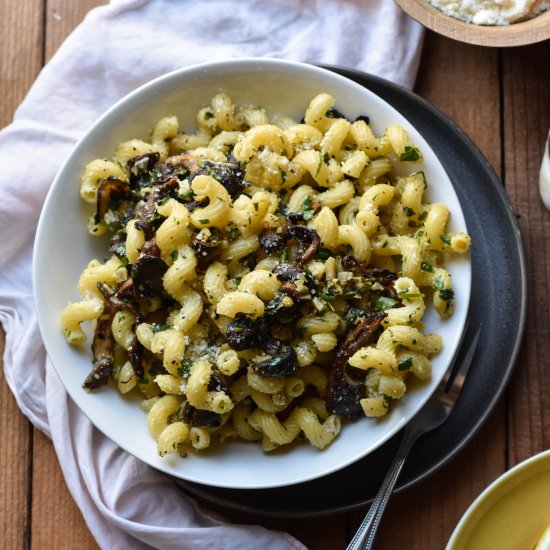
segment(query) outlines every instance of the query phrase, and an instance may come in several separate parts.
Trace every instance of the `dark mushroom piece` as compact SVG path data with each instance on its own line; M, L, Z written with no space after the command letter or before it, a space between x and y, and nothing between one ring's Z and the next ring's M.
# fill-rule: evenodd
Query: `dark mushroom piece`
M164 165L167 166L177 167L182 166L189 172L189 182L198 175L209 175L213 177L222 184L231 195L238 193L246 187L244 180L244 172L239 163L235 160L232 162L218 162L207 160L187 154L180 155L171 157L165 161Z
M163 282L163 277L169 266L161 259L155 256L142 254L138 260L131 266L131 277L133 282L136 295L141 298L163 296L165 293Z
M191 212L200 207L204 207L208 205L208 199L204 199L199 201L195 200L188 202L184 203L188 211Z
M265 315L271 320L283 324L290 323L296 321L301 314L301 310L302 302L300 293L295 284L289 281L285 281L282 285L279 291L267 304L265 308Z
M159 202L167 197L175 197L176 192L179 188L179 180L174 177L163 182L159 185L155 185L150 193L149 193L145 202L141 202L136 208L135 214L138 216L140 221L148 225L152 224L157 216L156 208ZM154 228L147 228L143 225L139 228L148 236L147 230L153 232Z
M293 301L298 302L301 298L300 292L297 287L293 282L289 281L284 281L280 288L280 292L291 298Z
M367 269L364 263L359 260L356 256L349 254L342 258L342 266L346 271L351 272L354 276L359 277L366 277Z
M86 391L91 392L96 390L108 384L109 377L113 374L113 362L112 358L106 356L102 356L98 361L94 361L94 367L85 380L83 384L83 387Z
M148 371L149 376L164 375L170 374L169 373L164 366L162 360L154 359L153 359L150 364Z
M223 379L220 372L216 369L211 373L209 382L207 387L208 391L215 391L222 392L231 397L231 393L227 385Z
M156 243L154 226L152 223L141 220L139 220L134 223L135 228L144 233L145 241L141 248L141 253L144 255L148 255L158 257L161 255L160 250Z
M120 230L113 235L109 241L108 250L110 254L113 254L122 259L126 257L126 247L125 243L126 239L126 231Z
M187 402L185 402L180 411L182 420L188 423L192 423L194 426L215 428L221 426L221 416L214 412L205 410L197 409Z
M190 177L193 177L199 173L201 158L186 154L181 154L179 155L175 155L168 158L157 166L158 170L162 173L172 175L177 168L182 167L188 171Z
M127 166L129 170L130 174L129 180L131 188L134 190L139 190L145 187L150 186L152 177L150 173L159 161L160 155L156 152L150 152L132 158L127 161Z
M369 269L366 274L367 278L372 278L381 285L384 289L383 294L396 300L398 297L393 284L397 279L398 277L396 273L390 270L386 269Z
M196 254L199 267L206 268L221 251L221 242L218 237L217 230L214 228L210 228L211 235L204 238L198 238L198 233L195 233L192 237L192 247Z
M136 299L136 295L135 293L133 280L130 278L120 285L120 286L116 292L116 296L123 302L129 304L133 303ZM138 312L132 310L137 316Z
M297 258L298 263L304 264L310 261L315 255L321 243L318 233L312 228L300 225L294 225L289 228L289 235L299 241L300 243L309 245L305 251L300 253Z
M224 163L211 161L205 161L201 170L204 173L213 177L223 185L230 195L234 195L245 189L247 185L244 180L244 171L237 161Z
M354 122L360 121L364 121L367 125L370 124L370 120L369 116L365 115L361 115L357 116Z
M131 189L129 183L121 180L111 175L110 177L103 179L99 184L97 192L96 215L96 222L102 220L109 209L109 205L114 198L127 197L131 197Z
M118 311L129 310L136 318L137 322L140 322L141 318L138 308L133 301L136 299L132 278L123 283L117 292L111 293L106 284L98 283L98 288L111 308L114 316L114 312ZM139 379L143 379L144 371L142 360L143 356L143 347L134 333L132 339L127 350L129 360L136 375Z
M338 110L333 107L328 110L327 111L325 115L328 118L344 118L348 118Z
M144 376L143 357L144 348L135 335L134 335L129 345L127 350L128 358L136 376L141 380Z
M142 232L143 232L145 240L146 241L148 241L154 238L155 233L154 229L151 224L142 220L139 220L134 223L134 227L138 230Z
M111 327L113 318L115 312L114 308L107 303L101 316L98 318L92 344L93 360L93 368L86 378L83 384L83 388L87 391L92 392L106 385L114 369L114 340Z
M274 268L273 272L276 276L279 281L293 281L297 279L303 272L301 267L296 264L289 262L284 263L280 264Z
M348 372L348 360L358 350L367 345L370 339L381 323L385 316L385 312L376 312L362 319L358 324L348 335L342 344L338 347L333 367L330 372L326 399L328 411L354 419L361 417L362 409L359 402L364 396L365 387L363 381L359 382L352 379Z
M143 245L141 249L141 254L145 256L152 256L160 258L161 254L160 249L156 243L156 238L151 239L146 241Z
M211 411L196 409L191 416L191 420L194 426L207 427L215 428L221 426L221 416L217 413Z
M226 332L226 338L229 345L233 350L240 351L255 347L259 345L268 338L269 330L265 321L263 318L253 320L246 316L242 315L237 317L229 323Z
M358 259L354 255L348 254L342 260L342 265L345 270L351 272L354 276L359 277L373 279L382 285L387 292L394 293L393 283L398 277L396 273L388 269L376 268L367 268L365 264Z
M137 317L139 316L139 312L136 306L133 302L135 298L135 294L133 294L133 281L130 279L121 285L119 290L115 292L111 292L108 286L103 283L98 283L97 286L105 299L113 309L115 311L129 310Z
M288 222L293 225L301 223L306 221L303 212L291 211L285 203L281 203L279 207L279 211Z
M186 422L191 423L195 426L212 427L219 427L221 424L221 415L214 412L195 408L189 402L185 402L178 413L182 420ZM230 391L218 372L212 372L208 385L208 391L221 391L231 396Z
M274 228L266 228L261 231L259 235L259 243L261 248L267 255L271 255L281 253L286 246L289 237L288 234L288 227L285 223L279 232Z
M299 365L296 353L292 347L274 339L270 339L263 349L272 357L270 359L254 363L252 365L254 370L258 375L266 377L288 378L294 375L299 370Z

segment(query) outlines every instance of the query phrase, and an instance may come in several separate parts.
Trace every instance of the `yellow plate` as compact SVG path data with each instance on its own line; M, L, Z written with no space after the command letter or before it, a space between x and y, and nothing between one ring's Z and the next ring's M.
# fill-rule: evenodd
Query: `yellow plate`
M494 548L501 550L540 550L550 550L550 545L536 546L550 524L550 449L530 458L514 467L496 480L477 498L466 512L456 528L448 543L446 550L486 550Z

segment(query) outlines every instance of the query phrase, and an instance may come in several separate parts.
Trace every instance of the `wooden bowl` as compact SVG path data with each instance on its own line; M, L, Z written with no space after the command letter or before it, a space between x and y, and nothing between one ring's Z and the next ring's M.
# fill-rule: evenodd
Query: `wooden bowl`
M495 47L508 47L526 45L542 41L550 38L550 9L529 20L504 26L482 26L469 23L447 16L433 6L426 0L394 0L398 5L413 18L426 27L440 34L459 41L477 45Z

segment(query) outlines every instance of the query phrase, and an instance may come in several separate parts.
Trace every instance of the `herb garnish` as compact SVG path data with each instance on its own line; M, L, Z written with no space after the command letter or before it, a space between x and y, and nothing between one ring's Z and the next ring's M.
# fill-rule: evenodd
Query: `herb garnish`
M405 146L404 151L400 156L400 160L403 161L418 161L420 158L419 150L414 146Z

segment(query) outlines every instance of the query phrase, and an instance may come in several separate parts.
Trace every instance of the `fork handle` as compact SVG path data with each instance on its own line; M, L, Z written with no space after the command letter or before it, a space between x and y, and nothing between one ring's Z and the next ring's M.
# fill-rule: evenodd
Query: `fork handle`
M375 498L372 503L370 508L354 537L348 545L346 550L370 550L373 546L375 536L383 513L391 495L406 459L412 446L419 434L414 430L406 428L400 445L393 461Z

